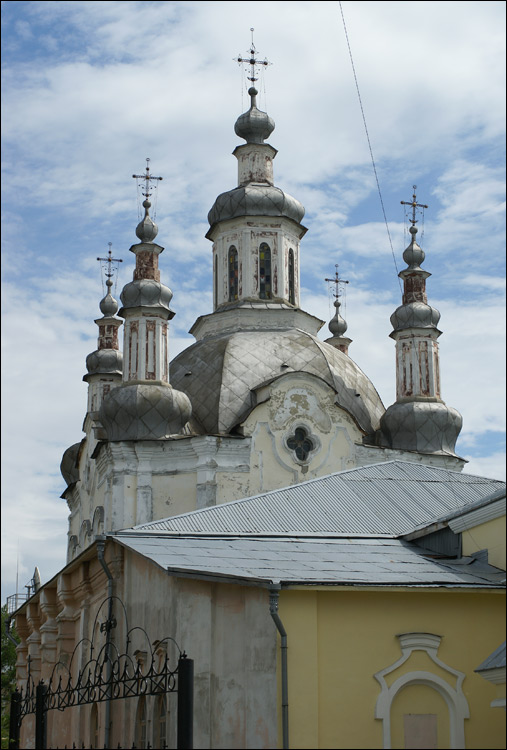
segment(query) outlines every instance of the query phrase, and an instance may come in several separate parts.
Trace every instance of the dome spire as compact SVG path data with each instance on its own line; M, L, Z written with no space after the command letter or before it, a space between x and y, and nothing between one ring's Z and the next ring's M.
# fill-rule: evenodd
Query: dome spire
M352 340L342 335L346 332L348 325L340 313L341 304L340 299L342 295L340 292L340 284L347 284L350 282L339 277L338 264L335 264L335 274L334 278L326 278L324 281L335 284L335 290L333 294L335 298L334 305L336 311L334 316L329 323L328 327L333 336L325 341L344 353L348 355L348 348Z
M100 420L109 441L165 439L180 432L191 416L191 404L184 394L172 388L169 381L168 342L168 321L175 315L169 306L172 296L171 290L160 282L160 272L158 266L158 257L164 248L153 241L158 230L149 215L148 210L151 205L149 198L153 188L150 181L163 179L150 175L148 158L145 175L132 175L138 180L145 181L141 191L144 198L145 216L136 229L136 234L141 241L130 248L137 259L132 282L125 285L120 296L123 305L118 314L125 319L124 334L123 384L112 391L102 404L100 412Z
M455 445L462 423L461 415L442 401L440 390L438 338L442 333L437 327L441 314L427 303L426 280L431 274L420 267L426 255L416 241L417 208L427 208L427 205L417 203L415 184L411 202L400 201L402 205L412 206L412 214L410 232L412 239L402 255L408 266L398 274L404 285L402 303L391 316L393 330L390 335L396 342L396 402L389 407L381 419L381 434L380 443L394 449L410 450L424 453L455 456Z
M141 188L141 192L145 199L142 204L145 211L144 217L139 223L136 228L136 236L144 243L148 243L153 242L158 233L158 228L149 215L149 209L152 205L150 199L153 189L149 181L160 181L164 178L151 175L149 165L150 159L146 157L146 166L144 175L132 175L136 180L139 187L139 180L145 181L144 189Z
M109 248L107 258L96 257L101 264L106 281L107 292L99 304L103 317L94 320L99 329L97 349L86 357L87 374L83 375L83 380L89 384L88 397L88 413L95 415L99 410L104 398L110 390L121 382L122 370L122 355L119 349L118 332L122 322L116 315L118 308L118 302L112 297L111 290L113 283L112 279L123 259L113 258L112 251L112 243L108 242Z
M271 64L266 58L262 61L256 58L257 51L253 41L253 35L254 29L251 27L252 39L249 54L249 58L243 58L240 53L236 59L239 65L244 65L245 69L250 68L247 72L247 79L251 84L248 93L251 99L250 109L238 118L235 125L235 131L238 136L245 139L247 143L252 143L263 144L265 139L269 137L275 128L275 124L272 118L262 111L257 108L257 97L258 91L254 84L258 81L258 76L261 66L265 67Z

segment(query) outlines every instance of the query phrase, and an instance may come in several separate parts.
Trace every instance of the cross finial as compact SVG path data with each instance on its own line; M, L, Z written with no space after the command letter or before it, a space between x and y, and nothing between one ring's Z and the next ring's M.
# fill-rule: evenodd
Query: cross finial
M110 241L108 244L109 248L108 253L108 257L106 258L97 257L97 261L107 263L107 266L105 268L104 273L109 282L115 271L112 265L114 263L119 263L123 262L122 259L116 259L112 257L112 244ZM109 287L111 284L106 282Z
M137 175L135 174L131 177L141 180L145 180L145 185L144 192L141 193L147 200L152 193L153 188L150 188L150 180L157 180L159 181L163 179L162 177L158 177L150 175L150 170L149 165L150 159L146 157L146 167L144 175Z
M253 36L254 28L250 28L251 34L252 35L251 44L249 52L250 58L243 58L240 53L237 58L235 58L239 65L244 64L246 69L246 65L250 66L250 74L247 78L253 86L258 79L256 75L258 66L267 66L272 64L266 58L262 61L256 58L257 51L254 43Z
M325 280L326 282L330 282L335 284L335 291L333 296L337 299L341 296L340 293L340 289L339 284L347 284L350 282L347 280L345 280L339 277L338 264L335 264L335 277L331 279L327 278Z
M417 203L416 193L417 185L413 185L414 192L412 197L412 201L410 202L401 201L400 203L403 205L407 205L412 207L412 217L410 220L413 227L417 222L416 217L415 219L417 207L422 208L428 208L428 205L422 204Z

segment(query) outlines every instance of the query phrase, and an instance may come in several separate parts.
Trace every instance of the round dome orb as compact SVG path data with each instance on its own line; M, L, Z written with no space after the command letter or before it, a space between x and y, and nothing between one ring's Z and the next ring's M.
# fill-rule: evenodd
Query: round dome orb
M141 279L128 283L123 289L120 297L124 308L133 308L142 306L151 307L162 307L169 310L169 305L173 295L171 290L167 287L159 282L149 279Z
M245 419L255 405L254 389L288 371L306 372L324 380L336 393L336 403L351 415L361 430L368 434L377 430L384 407L374 386L353 360L334 347L299 329L244 331L202 339L178 355L171 363L171 381L173 386L185 392L192 402L194 424L199 424L204 434L228 434Z
M346 331L348 327L346 322L339 313L339 309L341 305L339 301L335 299L334 305L336 309L335 315L327 326L334 337L342 336Z
M100 421L104 428L110 441L135 440L156 440L165 439L180 432L191 416L192 408L188 397L168 384L125 384L111 390L102 403L100 410Z
M391 316L390 320L394 330L401 330L409 328L436 328L440 319L440 315L439 311L424 303L418 301L399 306Z
M123 357L121 352L115 349L101 349L93 352L86 357L86 367L89 374L122 374L122 369Z
M139 223L136 228L136 236L143 242L149 243L154 240L158 233L158 228L149 215L148 210L152 203L148 200L145 200L142 205L145 209L145 216Z
M271 134L275 127L274 120L264 112L259 110L256 105L256 100L257 90L252 86L248 92L252 99L252 106L247 112L239 116L235 124L235 133L249 143L257 143L262 144Z
M390 406L380 420L381 430L387 446L393 449L408 450L424 453L434 453L455 455L455 445L462 426L462 418L457 410L441 402L413 401L402 403L396 403Z
M218 222L233 218L245 216L284 216L298 223L302 221L305 211L303 205L296 199L277 187L263 184L251 183L245 186L233 189L218 196L208 215L208 221L211 227Z
M106 295L101 301L99 305L100 309L104 316L109 317L114 316L118 310L118 304L116 300L112 296L109 290Z
M405 250L403 254L403 258L409 267L411 269L415 268L419 268L425 258L425 253L415 240L415 233L412 234L413 238L411 243ZM415 227L410 227L411 232Z

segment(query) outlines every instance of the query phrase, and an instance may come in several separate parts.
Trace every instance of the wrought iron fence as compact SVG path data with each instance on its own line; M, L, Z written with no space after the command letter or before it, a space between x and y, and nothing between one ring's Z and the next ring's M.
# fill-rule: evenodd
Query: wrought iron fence
M48 682L41 681L36 685L30 673L30 660L25 690L13 692L11 703L9 746L12 750L18 750L21 724L24 717L35 713L35 739L37 750L46 750L46 720L47 712L54 709L61 711L72 707L148 695L161 695L174 692L178 694L177 717L177 748L193 748L193 660L180 650L173 638L168 637L152 644L145 630L139 626L129 629L124 605L118 597L107 597L99 607L91 633L95 633L99 615L104 605L108 603L109 611L107 619L100 626L100 632L106 634L106 641L95 656L96 646L93 640L83 639L75 646L68 666L62 662L55 664ZM126 641L124 650L120 651L112 641L111 634L118 624L112 613L112 599L121 602L126 623ZM73 679L73 662L87 641L90 647L90 654L88 660ZM131 653L132 638L134 631L139 631L143 636L147 651ZM171 669L166 647L170 641L176 645L179 655L176 667ZM57 673L63 669L65 676Z

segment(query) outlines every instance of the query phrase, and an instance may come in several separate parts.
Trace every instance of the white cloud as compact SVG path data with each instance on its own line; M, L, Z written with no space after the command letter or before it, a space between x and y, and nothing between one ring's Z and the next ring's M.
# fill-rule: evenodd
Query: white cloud
M331 317L324 278L332 276L335 262L350 283L344 308L352 341L350 354L376 386L386 406L394 401L394 343L389 337L389 317L400 302L400 292L372 169L338 4L295 2L260 2L254 6L221 2L72 2L60 1L3 4L4 46L3 198L4 292L3 358L4 494L5 577L12 589L15 537L38 556L20 560L29 576L37 563L44 579L59 568L65 555L66 506L57 469L64 449L80 439L86 401L85 358L95 347L100 286L96 257L105 255L110 240L116 257L122 257L120 288L131 278L133 264L128 253L137 223L133 174L141 172L149 155L153 172L161 176L158 216L162 279L174 291L170 349L172 358L192 341L187 332L197 316L211 312L211 245L205 238L207 213L217 195L236 186L234 121L248 103L234 56L247 50L253 25L259 54L272 60L259 99L277 123L270 142L280 150L275 163L275 182L304 203L309 231L302 242L303 307L328 322ZM398 266L403 248L401 199L407 200L414 180L422 203L428 203L424 231L429 301L442 312L441 364L444 400L464 413L463 445L478 473L498 472L497 447L486 457L483 450L503 428L503 262L503 174L498 156L504 125L503 2L462 2L459 14L452 2L343 3L343 8Z

